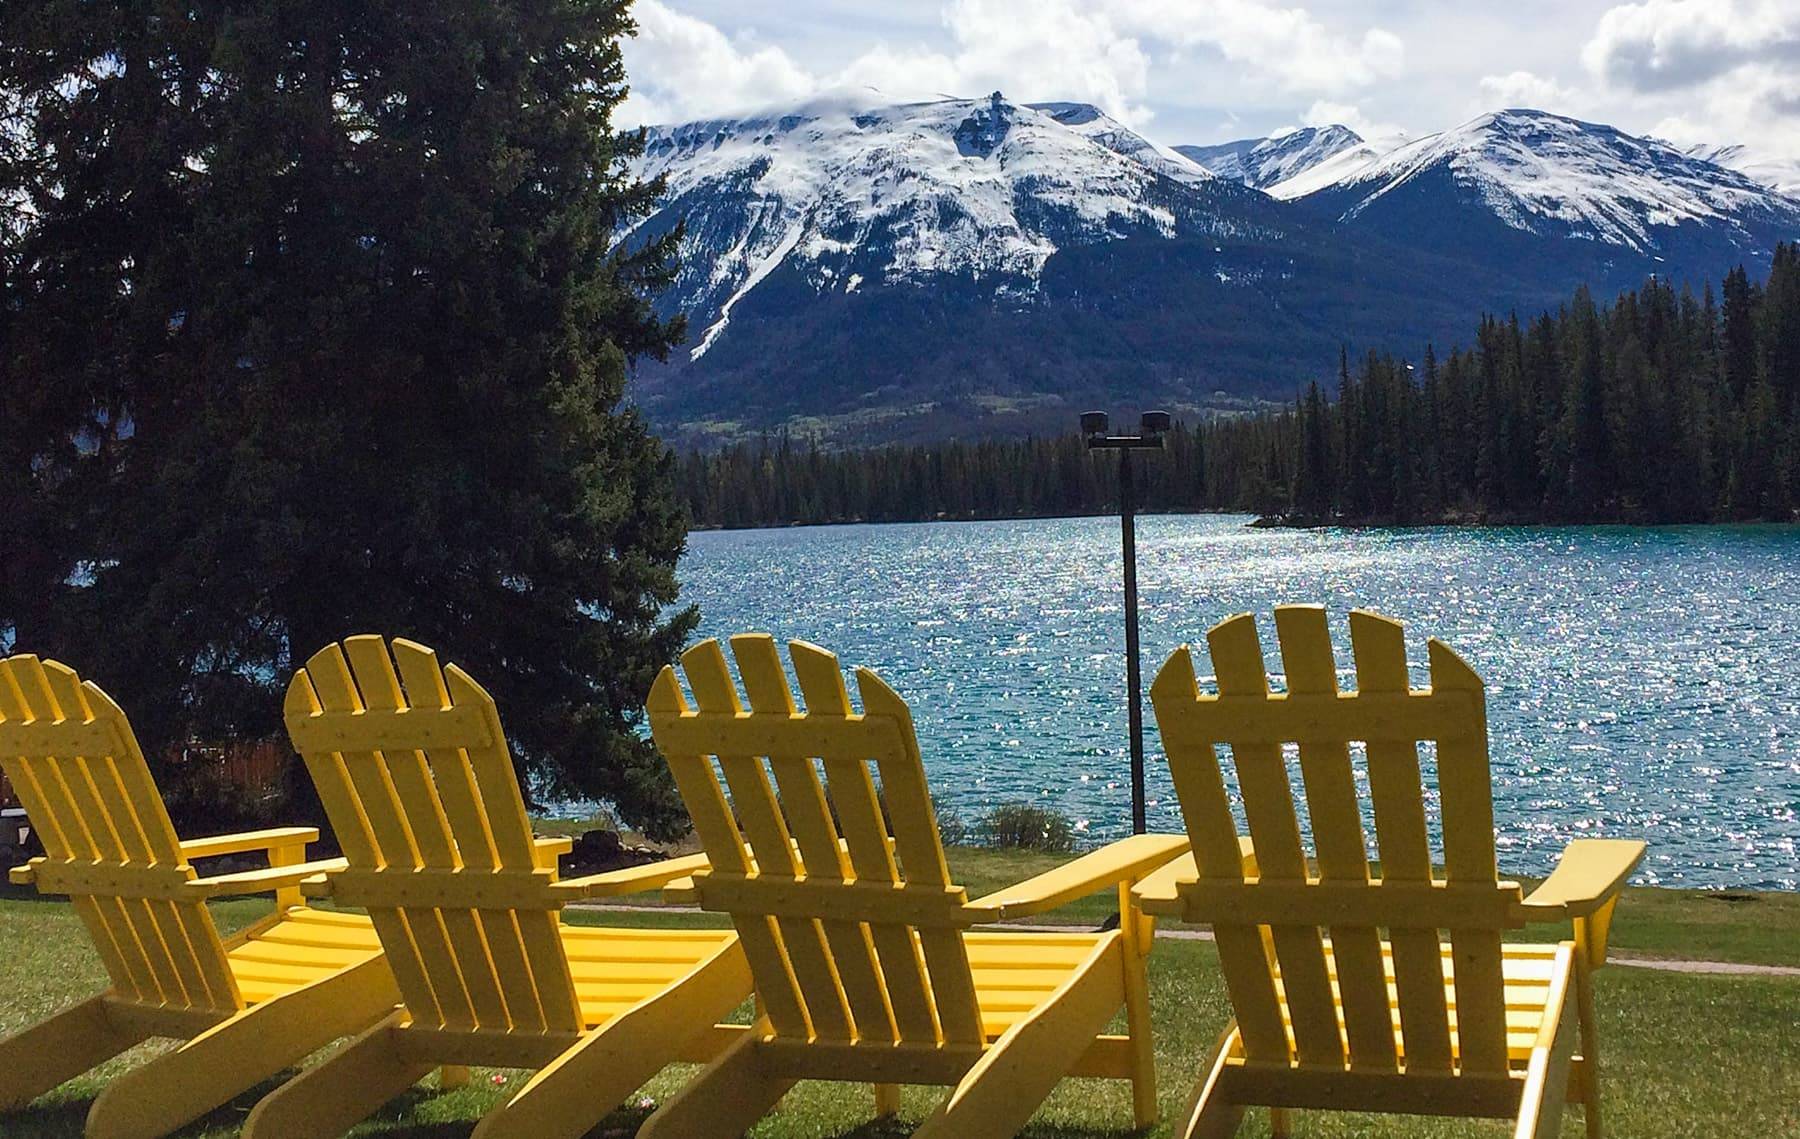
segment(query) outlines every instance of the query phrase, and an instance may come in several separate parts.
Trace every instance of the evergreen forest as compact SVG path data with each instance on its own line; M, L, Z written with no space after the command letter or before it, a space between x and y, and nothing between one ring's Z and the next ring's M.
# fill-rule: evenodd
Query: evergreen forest
M1667 523L1793 519L1800 504L1800 245L1779 245L1766 281L1752 281L1741 267L1698 294L1656 277L1604 304L1582 289L1552 313L1483 317L1468 344L1440 354L1428 345L1416 361L1372 351L1356 361L1341 353L1335 383L1309 382L1285 408L1174 424L1163 452L1137 461L1139 500L1147 510L1234 510L1298 525L1556 522ZM683 456L677 474L695 526L728 528L802 523L1061 516L1111 511L1117 502L1117 460L1089 453L1081 436L1058 436L833 451L783 435Z

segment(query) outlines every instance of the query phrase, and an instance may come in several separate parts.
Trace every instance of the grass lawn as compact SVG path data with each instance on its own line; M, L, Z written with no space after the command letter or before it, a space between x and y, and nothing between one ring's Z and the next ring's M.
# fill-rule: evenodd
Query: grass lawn
M1686 1139L1704 1135L1800 1136L1800 978L1691 976L1614 967L1598 977L1609 1132L1624 1139ZM1634 954L1800 964L1800 896L1698 894L1637 889L1625 898L1614 944ZM103 982L97 961L66 904L0 891L0 1033L18 1028L90 994ZM1164 941L1151 961L1161 1098L1166 1112L1177 1111L1190 1090L1199 1059L1229 1018L1216 958L1209 943ZM900 1120L872 1123L867 1088L803 1083L751 1134L758 1139L870 1139L902 1135L935 1102L939 1089L908 1089ZM470 1088L440 1094L426 1084L353 1133L408 1139L460 1139L488 1105L517 1084L519 1073L480 1071ZM1126 1085L1086 1080L1064 1082L1026 1133L1039 1139L1128 1139L1129 1106ZM4 1139L76 1139L88 1104L108 1075L135 1061L130 1054L58 1089L23 1112L0 1118ZM1298 1136L1504 1137L1505 1125L1302 1113ZM958 850L952 866L974 895L1060 862L1057 855ZM259 1093L253 1092L181 1134L192 1139L231 1136ZM571 913L571 920L693 924L712 921L711 915ZM267 909L260 901L226 901L215 907L224 927L239 926ZM618 1112L593 1134L627 1139L644 1112ZM653 1101L677 1088L689 1069L672 1067L641 1093ZM1110 896L1097 896L1064 911L1086 922L1112 910ZM1266 1121L1254 1116L1241 1134L1266 1135ZM1565 1138L1581 1135L1578 1112L1564 1124Z
M1634 957L1737 962L1800 967L1800 893L1768 893L1638 888L1619 907L1611 935L1611 946L1617 954ZM969 847L949 849L953 876L974 898L1065 863L1071 855ZM1117 908L1116 893L1108 891L1077 901L1054 912L1030 919L1034 922L1096 925ZM1551 941L1569 937L1566 926L1540 926L1518 931L1516 939ZM711 915L691 915L694 924L726 925ZM624 900L634 904L656 905L654 894ZM629 916L607 915L606 921L630 920Z

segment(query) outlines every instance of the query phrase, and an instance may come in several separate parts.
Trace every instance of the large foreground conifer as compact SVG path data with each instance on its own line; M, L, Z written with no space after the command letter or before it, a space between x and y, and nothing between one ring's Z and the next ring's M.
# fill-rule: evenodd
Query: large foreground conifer
M148 746L278 732L281 690L291 670L326 641L376 630L430 643L492 687L539 791L614 799L629 820L659 831L676 825L678 807L634 720L654 670L676 652L695 621L692 610L671 611L685 529L662 447L620 400L630 358L665 353L683 329L654 317L646 297L671 275L672 240L626 252L611 237L648 206L655 192L621 171L638 140L610 123L625 88L617 43L629 31L628 0L113 0L7 0L0 13L0 646L67 658L126 702Z

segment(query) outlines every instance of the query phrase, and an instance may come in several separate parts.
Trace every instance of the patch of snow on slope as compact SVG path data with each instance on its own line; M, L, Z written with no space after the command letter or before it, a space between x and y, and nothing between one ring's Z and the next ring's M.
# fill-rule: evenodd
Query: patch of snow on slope
M731 311L734 305L757 285L784 260L798 242L803 230L798 225L790 229L774 250L760 260L741 286L721 305L717 320L707 328L700 342L690 353L690 360L698 360L707 352L729 324Z
M1410 141L1409 136L1398 134L1369 139L1344 149L1311 167L1264 187L1265 192L1278 199L1292 200L1327 186L1338 184Z

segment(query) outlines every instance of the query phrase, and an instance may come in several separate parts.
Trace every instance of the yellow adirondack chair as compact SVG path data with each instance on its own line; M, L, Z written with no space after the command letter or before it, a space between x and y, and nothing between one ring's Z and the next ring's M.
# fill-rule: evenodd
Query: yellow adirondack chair
M58 1084L150 1037L175 1037L185 1044L111 1081L91 1109L86 1133L94 1139L135 1139L166 1134L286 1068L335 1038L363 1030L391 1010L399 997L367 920L303 908L297 885L338 862L303 863L305 845L319 837L313 828L287 828L187 841L179 840L124 713L100 688L61 664L22 654L0 661L0 760L46 853L10 873L13 883L69 896L109 975L108 991L0 1041L0 1110L15 1109ZM209 897L271 891L277 894L277 913L229 939L221 938L205 903ZM201 878L191 864L202 858L267 850L270 868Z
M1582 1102L1589 1136L1602 1135L1591 971L1605 962L1608 926L1621 889L1646 849L1638 840L1577 840L1568 846L1553 876L1529 896L1498 875L1482 681L1465 662L1436 639L1429 643L1430 688L1410 689L1401 625L1363 610L1350 614L1358 690L1340 693L1325 612L1311 605L1275 609L1287 692L1271 693L1255 623L1247 614L1220 623L1207 636L1219 694L1202 694L1188 647L1171 654L1153 685L1152 700L1194 852L1143 882L1137 896L1145 910L1212 925L1236 1018L1204 1072L1178 1136L1211 1139L1234 1134L1247 1105L1274 1107L1274 1133L1286 1135L1289 1109L1310 1108L1516 1119L1516 1139L1557 1136L1565 1098ZM1434 744L1443 841L1443 873L1431 861L1419 742ZM1381 864L1372 878L1351 753L1363 749ZM1502 932L1536 922L1573 921L1574 940L1555 945L1504 944ZM1304 850L1283 746L1296 745L1315 859ZM1217 746L1228 746L1251 835L1237 836Z
M1156 1111L1144 963L1152 930L1128 903L1130 883L1188 847L1180 836L1142 836L1122 841L1037 878L973 902L950 880L908 707L878 676L858 670L863 713L853 712L836 657L810 644L791 642L790 655L806 708L798 713L772 638L748 634L730 639L751 709L742 708L720 645L711 639L691 648L681 660L699 709L690 708L670 667L657 677L648 704L654 739L670 765L712 864L687 890L706 910L731 914L754 973L763 1020L645 1122L639 1139L735 1138L758 1119L800 1078L875 1083L879 1112L895 1108L894 1084L946 1085L955 1089L915 1133L917 1139L1012 1136L1065 1074L1131 1079L1138 1126L1152 1122ZM1110 885L1120 886L1123 931L1056 934L973 930L976 924L1047 910ZM1122 1006L1130 1023L1127 1036L1102 1035Z
M563 926L558 915L565 903L653 888L706 867L699 856L561 882L534 840L493 698L456 666L440 667L431 649L403 640L362 635L316 653L290 684L284 713L292 741L304 758L350 865L319 887L339 903L368 909L405 1001L402 1009L264 1099L246 1121L245 1139L306 1139L339 1135L440 1064L539 1068L510 1099L486 1115L474 1135L553 1139L583 1135L639 1086L672 1060L710 1060L734 1035L713 1025L750 995L750 975L735 934L725 930L661 930Z

